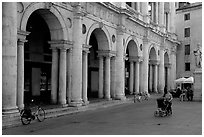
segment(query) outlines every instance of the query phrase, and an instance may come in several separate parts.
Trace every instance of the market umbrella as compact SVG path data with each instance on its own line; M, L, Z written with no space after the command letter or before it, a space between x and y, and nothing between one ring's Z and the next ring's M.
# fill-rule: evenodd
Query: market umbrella
M187 79L183 77L182 78L176 79L175 82L178 83L182 83Z
M186 79L183 83L194 83L194 78L192 77L190 77Z

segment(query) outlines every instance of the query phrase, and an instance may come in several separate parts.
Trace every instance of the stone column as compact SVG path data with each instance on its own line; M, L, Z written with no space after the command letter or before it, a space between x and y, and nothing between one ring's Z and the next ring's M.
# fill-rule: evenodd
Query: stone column
M105 88L104 86L105 90L105 99L111 100L109 99L111 99L110 96L110 57L108 54L105 59Z
M2 114L13 113L14 113L18 112L16 104L17 92L17 4L14 2L3 2L2 5Z
M165 87L164 82L165 82L164 75L164 49L163 45L161 45L160 50L160 59L159 72L160 72L159 75L159 92L162 93L164 92L164 85Z
M135 63L135 93L139 93L139 61L138 61L136 62Z
M134 62L132 61L130 61L130 73L129 86L130 94L133 94L133 90L134 76Z
M72 49L71 47L68 51L67 56L67 92L66 93L67 103L70 104L71 100L71 79L72 65Z
M140 12L141 12L140 9L140 2L137 2L137 11Z
M142 75L143 81L143 88L142 86L143 92L149 93L148 92L148 67L149 61L147 60L149 60L148 56L149 58L148 53L149 55L148 50L149 47L148 40L149 39L145 38L143 40L143 48L144 46L143 51L143 65L142 63L143 71L143 77Z
M175 89L176 87L175 82L174 82L176 79L176 47L175 45L175 49L171 51L171 60L172 64L171 71L171 89Z
M155 2L155 9L156 7L155 11L156 9L155 15L156 19L155 20L156 22L154 23L158 24L158 20L159 12L158 14L159 7L158 6L158 2Z
M83 55L82 70L83 72L82 73L83 77L82 75L82 95L83 105L87 105L89 103L87 97L87 89L88 79L87 75L88 71L88 64L87 60L89 51L89 48L92 47L87 45L85 46L84 44L83 51Z
M154 92L158 93L156 92L158 92L157 90L158 76L158 72L157 74L158 70L157 65L156 63L154 66Z
M167 89L170 90L171 82L171 76L170 72L171 68L171 64L169 63L164 65L166 66L164 67L167 67Z
M149 89L152 93L152 87L153 79L152 75L153 77L153 68L151 63L149 66Z
M98 96L99 98L103 98L104 97L103 88L103 56L99 56L99 92Z
M149 23L148 10L148 2L141 2L142 6L142 13L144 16L144 21L147 23Z
M56 47L52 47L52 46L51 44L52 54L52 66L51 81L51 100L52 104L56 104L57 102L57 97L58 81L58 49Z
M170 2L170 7L171 11L170 16L170 31L171 33L175 33L175 14L176 16L175 11L175 2Z
M24 107L24 43L28 41L24 39L26 39L26 35L30 34L29 33L24 31L18 31L18 38L17 45L18 43L17 52L17 105L19 109L23 109Z
M159 2L158 7L159 7L158 11L159 9L158 13L159 15L158 19L159 23L160 26L164 26L164 2Z
M62 106L66 106L66 50L68 49L64 48L60 48L60 61L59 76L59 104L64 105Z
M123 39L123 35L124 33L122 28L121 25L118 29L117 27L117 41L115 63L116 66L114 67L116 68L115 75L115 99L125 100L123 99L127 98L125 96L125 67L124 54Z
M74 8L75 12L74 10L73 25L73 45L73 53L72 70L72 97L70 105L73 106L81 106L82 104L82 98L81 100L82 92L82 31L82 14L81 7L80 3L77 3Z
M111 60L111 89L110 93L111 91L110 95L111 93L111 98L115 98L115 70L116 72L115 65L115 57L112 57Z

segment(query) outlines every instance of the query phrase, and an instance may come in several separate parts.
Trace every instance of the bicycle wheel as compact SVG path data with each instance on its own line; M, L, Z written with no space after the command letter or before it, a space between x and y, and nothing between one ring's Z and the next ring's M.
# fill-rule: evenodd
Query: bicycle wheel
M31 118L26 114L24 109L22 111L21 109L20 115L21 117L21 121L23 125L27 125L30 124L31 120Z
M38 110L36 114L36 116L39 122L40 122L44 121L45 117L45 112L42 108L38 108Z

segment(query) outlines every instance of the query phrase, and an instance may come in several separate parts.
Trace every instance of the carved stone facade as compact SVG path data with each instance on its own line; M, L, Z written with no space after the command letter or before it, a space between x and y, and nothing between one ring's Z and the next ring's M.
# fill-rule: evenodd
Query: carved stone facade
M115 99L125 100L127 94L143 92L161 92L162 94L165 85L170 89L174 88L173 82L176 77L170 77L170 72L175 72L176 65L172 58L176 59L176 54L171 54L172 49L175 49L179 43L175 38L175 32L164 29L163 13L158 17L157 21L152 28L150 16L148 14L148 2L142 2L136 4L143 8L134 9L123 2L109 2L85 3L77 2L73 3L69 2L47 2L32 3L21 2L23 3L3 3L3 26L9 25L15 28L11 30L7 27L3 27L3 61L3 81L7 83L3 83L3 114L12 112L27 103L24 98L35 97L39 100L49 104L61 104L63 107L87 105L91 98L104 98L108 100ZM21 50L22 51L17 54L17 41L19 37L16 32L22 32L26 40ZM158 2L156 8L164 11L164 3ZM16 10L16 12L10 14L8 7ZM168 14L174 14L172 5ZM8 22L15 22L16 26L6 23ZM38 61L31 59L34 54ZM10 57L21 58L18 61ZM16 50L8 50L9 46ZM12 67L14 62L18 67ZM16 42L8 44L10 40ZM14 71L19 69L25 72ZM11 38L8 34L14 34ZM24 66L18 64L24 62ZM171 63L171 67L165 65ZM16 84L22 88L16 88ZM15 100L19 100L17 105ZM15 78L10 72L14 73ZM169 3L170 6L175 3ZM25 80L20 82L21 78ZM12 80L14 83L8 83ZM41 22L41 26L37 25ZM39 27L44 26L44 28Z

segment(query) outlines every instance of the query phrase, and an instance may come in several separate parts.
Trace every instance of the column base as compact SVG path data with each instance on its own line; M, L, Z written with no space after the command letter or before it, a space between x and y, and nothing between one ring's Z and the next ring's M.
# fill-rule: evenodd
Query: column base
M3 108L2 111L2 115L7 115L12 114L19 113L19 111L17 107L13 107L15 108Z
M115 98L117 100L122 100L122 101L126 100L126 97L123 95L116 95Z
M83 101L82 105L85 106L89 104L89 101Z
M104 98L104 95L102 94L98 94L98 98Z
M63 108L68 107L68 104L61 104L59 105Z
M69 106L76 107L82 106L83 102L81 101L71 101L69 105Z
M113 99L111 98L105 98L105 100L110 101Z
M24 104L23 104L19 106L18 107L19 111L20 110L24 109Z

